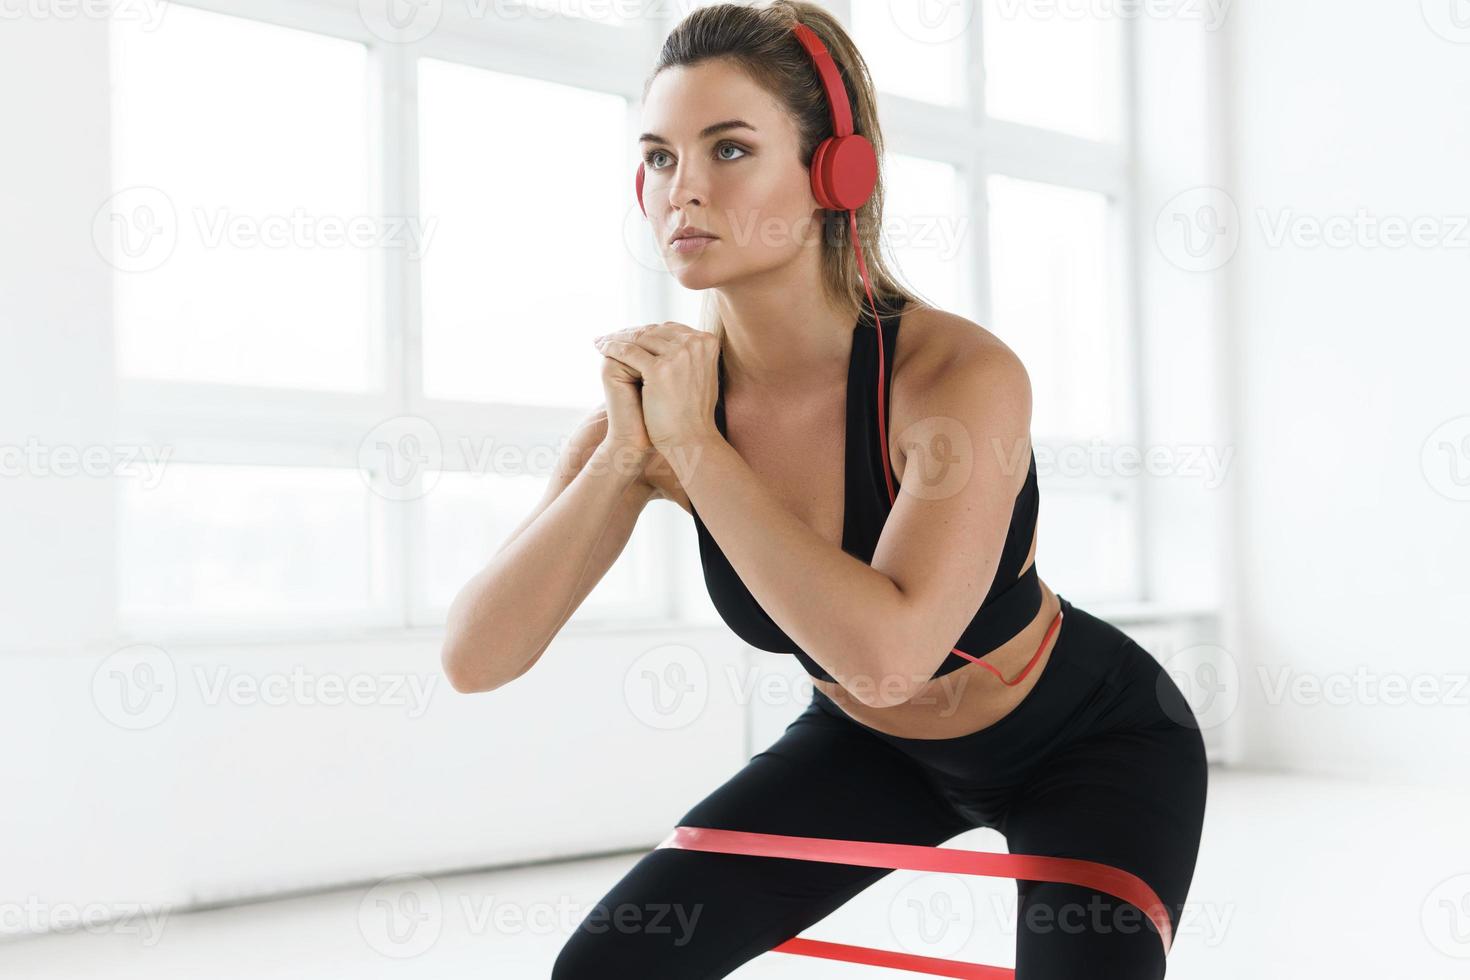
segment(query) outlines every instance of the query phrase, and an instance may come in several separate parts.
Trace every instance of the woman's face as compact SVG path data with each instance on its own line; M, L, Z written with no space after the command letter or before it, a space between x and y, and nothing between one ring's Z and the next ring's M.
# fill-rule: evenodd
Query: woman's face
M694 66L665 69L654 78L643 105L640 147L645 173L642 197L648 220L668 268L685 288L702 289L724 284L790 263L806 248L820 245L820 209L810 189L808 171L801 165L795 120L762 88L726 60L711 60ZM715 239L693 239L690 248L676 247L670 237L684 225L710 232ZM705 133L706 128L732 122L740 124Z

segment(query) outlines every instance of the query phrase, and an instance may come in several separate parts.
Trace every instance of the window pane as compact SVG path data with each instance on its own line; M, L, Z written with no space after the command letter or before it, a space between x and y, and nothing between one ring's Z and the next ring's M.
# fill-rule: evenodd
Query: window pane
M369 323L373 259L388 227L372 218L368 198L366 51L362 45L172 4L160 26L132 17L114 19L113 160L116 195L100 208L93 228L99 247L117 268L115 298L118 370L127 375L181 380L351 390L377 386L376 352Z
M618 96L432 60L420 61L421 214L436 230L422 261L424 387L431 398L571 406L594 404L601 398L600 360L590 338L631 325L625 295L633 264L622 239L622 221L634 200L625 100Z
M964 204L964 187L956 168L946 163L889 152L886 162L883 238L898 266L900 277L941 309L974 318L966 275L969 264L968 242L971 223Z
M968 32L976 29L973 0L939 3L921 0L917 2L853 3L852 33L876 86L883 91L918 100L947 105L962 105L967 101L966 70Z
M1137 510L1121 492L1067 486L1066 478L1057 479L1048 475L1051 467L1042 462L1047 447L1037 447L1041 499L1037 548L1037 568L1042 578L1050 583L1066 583L1061 591L1076 602L1138 599L1139 585L1134 576L1139 568Z
M1113 15L1106 7L1084 4L1023 3L1016 0L985 0L983 8L983 44L986 84L986 111L991 116L1098 140L1114 140L1120 137L1122 18Z
M545 489L547 476L520 474L445 472L423 500L427 563L419 602L438 618L464 584L484 567L514 528L533 510ZM654 597L653 574L649 521L643 520L636 526L625 550L572 617L611 617L643 614Z
M378 589L373 577L377 511L360 473L354 469L170 463L156 486L140 478L119 480L118 602L125 618L167 617L171 623L190 623L227 618L256 622L274 615L362 613L374 607Z
M1119 437L1121 420L1116 406L1122 381L1117 371L1121 338L1113 327L1107 260L1108 200L1101 194L993 175L988 181L993 322L987 326L1020 356L1031 377L1033 390L1033 432L1038 438Z

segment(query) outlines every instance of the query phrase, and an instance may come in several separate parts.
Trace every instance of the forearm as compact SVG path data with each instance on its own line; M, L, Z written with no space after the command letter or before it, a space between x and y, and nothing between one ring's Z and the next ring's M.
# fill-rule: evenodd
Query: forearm
M448 611L443 661L457 690L490 691L523 673L562 622L598 544L622 498L638 480L642 466L627 454L614 454L600 443L565 489L458 592Z
M903 700L914 678L895 673L887 652L898 648L905 602L900 588L887 576L820 537L769 493L737 452L718 433L700 440L682 477L685 489L709 532L758 603L791 639L848 691L865 703L888 704Z

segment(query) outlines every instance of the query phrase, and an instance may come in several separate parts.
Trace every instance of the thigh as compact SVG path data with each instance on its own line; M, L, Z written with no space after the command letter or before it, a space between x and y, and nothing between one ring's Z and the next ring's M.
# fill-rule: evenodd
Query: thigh
M721 977L815 923L889 871L865 867L665 848L647 853L595 906L563 947L553 970L553 980L677 977L686 980ZM681 817L677 825L805 836L936 845L968 828L966 822L949 807L917 764L870 734L813 706L791 723L779 739Z
M1011 852L1077 858L1101 862L1135 874L1151 887L1166 908L1176 934L1196 863L1205 808L1207 770L1202 737L1171 704L1165 708L1157 703L1170 695L1150 655L1136 647L1130 655L1143 658L1135 669L1122 672L1114 693L1121 709L1114 715L1132 718L1132 724L1082 735L1045 762L1017 795L1002 828ZM1157 931L1134 906L1110 895L1071 884L1018 881L1016 980L1056 980L1080 976L1104 976L1114 980L1140 980L1164 976L1166 960Z

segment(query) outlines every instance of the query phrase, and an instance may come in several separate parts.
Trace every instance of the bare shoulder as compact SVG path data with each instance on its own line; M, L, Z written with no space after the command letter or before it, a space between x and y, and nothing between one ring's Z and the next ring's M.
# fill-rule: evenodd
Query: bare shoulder
M906 395L910 404L920 404L937 393L976 382L1002 386L1005 391L1013 393L1017 385L1029 389L1029 376L1018 355L996 335L982 326L962 316L932 307L915 307L904 312L894 367L894 392L895 410L900 411L897 403Z
M975 420L992 439L1029 442L1031 391L1029 375L1018 355L996 335L968 318L932 307L915 306L904 312L895 358L892 398L891 448L901 458L906 457L904 431L921 422L941 417ZM909 438L921 438L922 426L917 427Z

